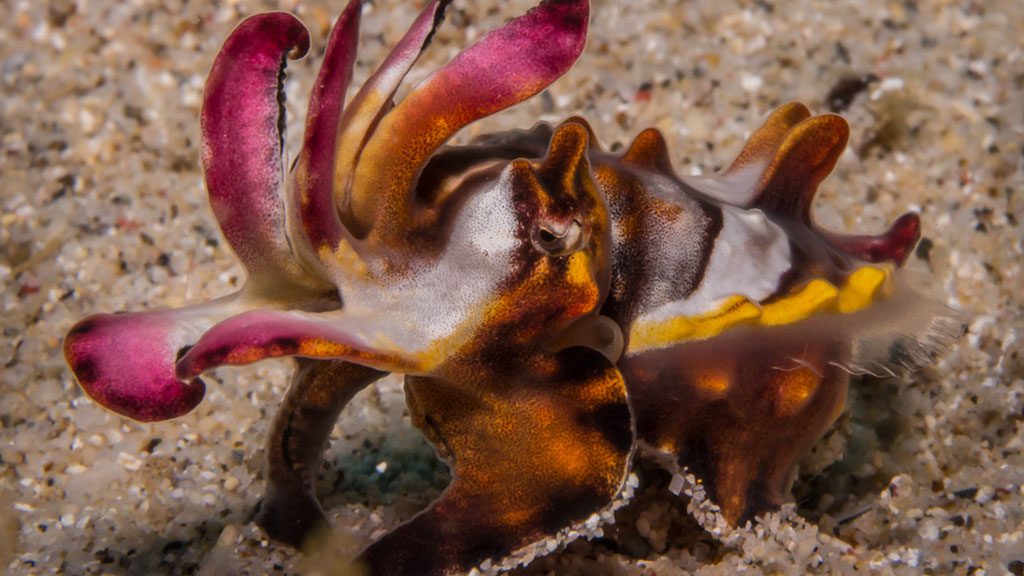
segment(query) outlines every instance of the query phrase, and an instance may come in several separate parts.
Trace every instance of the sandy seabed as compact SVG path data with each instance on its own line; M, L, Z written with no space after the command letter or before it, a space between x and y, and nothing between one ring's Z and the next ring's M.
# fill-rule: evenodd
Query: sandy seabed
M922 213L925 239L910 264L924 273L935 293L971 317L961 345L936 366L905 382L865 379L853 383L845 416L804 462L794 490L798 505L727 535L698 527L662 472L640 465L637 495L598 540L577 542L537 560L518 574L1024 574L1024 367L1022 333L1024 181L1024 4L1016 0L957 2L934 0L839 2L594 0L590 42L576 67L542 96L473 126L462 136L583 114L607 146L624 143L648 125L664 131L679 173L710 172L729 162L767 113L786 101L801 100L817 112L839 110L852 125L851 143L814 207L819 222L835 230L874 232L905 210ZM3 338L0 348L0 562L13 574L217 574L324 573L334 559L306 558L268 542L248 519L263 489L262 441L292 369L286 360L215 372L205 402L184 418L157 424L134 423L97 407L76 387L59 354L62 336L75 320L91 312L177 306L232 292L243 278L208 209L199 168L199 113L204 78L222 40L243 17L269 9L292 10L309 25L315 42L311 56L289 65L290 150L297 150L308 90L339 2L7 1L0 4L0 280ZM331 519L346 535L337 546L344 556L427 505L445 487L448 472L408 422L400 383L392 378L358 396L340 420L319 484ZM530 1L458 1L411 79L414 83L487 30L528 8ZM409 23L422 2L376 1L366 8L356 81L360 82Z

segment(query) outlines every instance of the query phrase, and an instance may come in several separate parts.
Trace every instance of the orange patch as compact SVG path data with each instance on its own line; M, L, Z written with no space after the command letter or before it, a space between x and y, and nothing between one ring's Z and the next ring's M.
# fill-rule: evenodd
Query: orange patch
M816 391L820 381L820 377L807 367L802 367L790 372L780 372L775 379L778 395L776 410L780 416L791 416L801 409Z
M243 365L253 363L267 357L268 353L259 348L251 347L246 347L242 348L237 348L233 350L228 354L226 364L233 365Z
M696 370L694 374L694 381L697 388L714 397L723 397L729 390L732 378L732 370L726 367L716 366L704 366Z

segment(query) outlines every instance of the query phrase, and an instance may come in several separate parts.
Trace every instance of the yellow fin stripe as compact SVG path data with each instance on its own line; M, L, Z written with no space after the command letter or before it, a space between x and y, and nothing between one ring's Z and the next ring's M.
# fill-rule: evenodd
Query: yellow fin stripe
M762 306L761 311L761 316L758 323L765 326L776 326L790 324L806 318L816 313L821 312L831 311L839 297L839 290L828 281L821 279L817 279L810 281L803 289L796 293Z
M849 314L865 309L878 299L888 296L891 288L891 269L867 266L854 271L840 289L824 279L815 279L795 293L763 305L759 305L742 296L732 296L714 311L702 315L687 317L676 317L658 321L636 321L631 332L629 350L633 352L666 347L683 342L707 339L718 335L729 329L741 326L778 326L792 324L821 313L834 313Z
M890 270L870 267L864 267L855 271L848 279L839 296L837 304L837 311L841 313L852 313L868 307L876 298L888 296L892 290L889 282Z
M760 316L761 311L759 307L744 297L734 296L726 300L719 309L704 315L689 317L677 317L659 322L637 322L631 332L630 351L665 347L679 342L706 339L712 337L733 326L751 324Z

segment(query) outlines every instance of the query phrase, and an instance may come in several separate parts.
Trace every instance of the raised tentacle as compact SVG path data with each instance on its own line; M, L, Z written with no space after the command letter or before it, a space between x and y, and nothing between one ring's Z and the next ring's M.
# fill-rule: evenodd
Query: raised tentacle
M190 411L203 397L204 385L199 379L187 385L175 375L176 359L210 327L232 315L255 308L295 308L320 310L338 306L330 295L332 288L309 261L295 252L287 230L282 158L284 115L282 103L283 70L287 59L301 57L309 48L309 35L300 22L288 13L269 13L248 18L231 33L214 62L204 95L202 119L204 169L211 205L225 236L249 273L249 280L240 293L206 304L178 309L118 315L97 315L85 319L72 328L64 342L64 355L85 392L100 404L136 420L151 421L172 418ZM322 93L318 99L344 98L340 96Z
M204 171L211 206L225 236L243 264L255 286L276 285L289 281L300 286L308 285L316 276L312 269L302 266L288 242L284 193L283 136L285 121L283 102L283 72L287 59L301 57L308 51L310 40L307 30L294 16L284 13L267 13L248 18L235 29L225 42L215 61L207 81L201 115Z
M360 230L373 229L381 241L388 243L409 232L409 224L417 217L413 198L416 179L431 155L458 130L472 122L522 101L538 93L563 74L578 57L585 43L589 8L587 0L546 0L526 14L493 31L430 76L380 121L363 151L357 166L351 197L351 223Z
M350 230L355 227L350 217L351 189L356 163L381 117L392 107L392 99L401 82L428 44L436 29L443 20L445 11L451 0L430 0L413 24L373 75L364 84L351 101L342 119L342 128L336 152L334 171L334 192L337 209Z
M335 247L343 236L344 231L335 206L333 193L334 175L334 161L341 129L341 121L347 89L351 80L356 55L362 0L351 0L335 24L329 39L322 65L312 90L304 137L304 143L293 170L291 181L295 187L292 200L296 204L292 207L298 215L298 226L292 226L294 240L305 239L315 253L324 247Z
M288 392L275 418L269 434L266 461L267 486L255 520L273 539L298 547L319 532L330 528L315 493L316 478L332 428L341 412L355 394L386 374L366 367L344 362L299 359Z
M569 534L569 529L612 505L625 482L634 445L631 418L624 382L613 365L591 349L571 348L554 355L540 354L518 359L513 370L499 371L482 363L469 366L445 378L407 378L407 392L412 418L452 467L453 481L443 495L428 509L374 543L361 555L371 575L410 574L435 575L465 572L489 559L497 567L515 552L548 537Z

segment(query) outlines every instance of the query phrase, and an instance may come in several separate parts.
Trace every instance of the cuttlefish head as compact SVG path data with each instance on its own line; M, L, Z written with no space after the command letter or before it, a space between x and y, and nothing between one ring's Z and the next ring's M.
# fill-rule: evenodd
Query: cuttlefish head
M441 298L458 298L476 281L485 304L474 317L482 325L474 328L473 349L483 345L505 347L543 345L558 341L561 345L590 344L565 335L580 323L592 323L608 289L610 274L609 254L610 232L607 210L591 178L587 157L590 133L584 125L568 121L554 132L545 157L486 160L437 181L435 194L460 199L448 227L448 245L437 265L446 270L441 274L451 286L436 293ZM609 326L608 340L618 338L614 328Z

